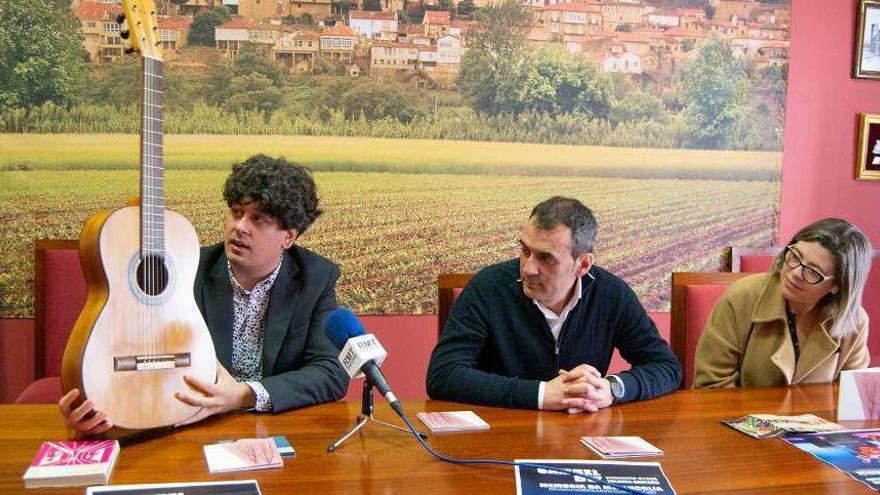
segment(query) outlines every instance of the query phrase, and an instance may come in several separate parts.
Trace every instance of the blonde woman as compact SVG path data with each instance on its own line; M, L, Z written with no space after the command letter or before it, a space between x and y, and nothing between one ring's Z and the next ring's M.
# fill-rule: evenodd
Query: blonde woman
M837 379L841 370L864 368L870 362L867 346L868 316L860 304L871 261L871 245L860 230L848 222L838 218L825 218L800 230L777 257L769 272L748 276L732 284L717 303L696 348L694 388L776 386L815 382L829 382Z

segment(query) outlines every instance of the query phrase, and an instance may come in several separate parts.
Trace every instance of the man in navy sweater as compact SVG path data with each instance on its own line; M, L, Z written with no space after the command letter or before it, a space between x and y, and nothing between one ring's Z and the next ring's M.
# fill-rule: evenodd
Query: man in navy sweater
M436 399L506 407L593 412L616 403L647 399L674 391L682 379L681 366L628 285L622 280L592 263L597 224L590 210L575 198L553 197L537 205L523 227L519 260L504 261L479 271L457 299L430 362L427 380L428 395ZM617 375L605 375L615 347L633 367Z

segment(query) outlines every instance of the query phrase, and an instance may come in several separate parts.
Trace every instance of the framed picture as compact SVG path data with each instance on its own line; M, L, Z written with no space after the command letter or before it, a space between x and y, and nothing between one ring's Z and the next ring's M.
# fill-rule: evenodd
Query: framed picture
M880 79L880 0L859 0L859 10L857 20L855 43L855 57L853 71L853 76L857 78L865 78Z
M873 180L880 180L880 115L876 114L861 114L860 121L859 140L857 157L856 172L856 179Z

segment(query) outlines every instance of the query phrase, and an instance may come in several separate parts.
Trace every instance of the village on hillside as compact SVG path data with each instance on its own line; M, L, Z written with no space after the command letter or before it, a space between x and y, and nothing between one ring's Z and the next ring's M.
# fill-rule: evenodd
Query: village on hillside
M172 63L205 63L205 48L190 48L187 43L194 16L222 4L233 14L230 20L214 28L215 50L232 59L245 43L259 48L266 57L284 66L292 74L312 74L318 64L329 64L352 76L394 77L446 87L454 86L462 56L468 46L468 31L474 28L473 15L461 15L462 9L446 0L421 0L414 10L423 16L417 23L406 13L414 11L404 0L379 0L369 6L382 10L352 9L348 0L167 0L159 3L159 27L164 59ZM788 3L773 4L751 0L707 0L705 8L667 8L665 0L524 0L533 12L534 22L527 39L531 45L560 44L570 53L579 54L608 73L648 74L661 86L673 85L678 69L696 56L702 43L715 37L727 40L736 56L744 58L758 66L782 65L788 62L790 10ZM122 11L115 2L73 1L74 12L82 25L83 40L92 64L112 63L125 53L117 16ZM489 0L463 0L479 10Z

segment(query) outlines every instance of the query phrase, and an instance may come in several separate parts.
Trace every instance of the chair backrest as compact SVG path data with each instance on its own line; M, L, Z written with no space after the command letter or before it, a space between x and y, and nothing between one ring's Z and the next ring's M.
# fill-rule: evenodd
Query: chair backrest
M731 272L742 272L753 273L769 271L776 256L783 248L779 246L770 246L757 248L749 247L731 247Z
M690 388L693 382L695 349L700 336L716 302L730 283L749 274L745 273L673 272L672 277L671 312L670 346L682 365L684 372L684 379L680 388Z
M872 366L880 366L880 250L874 250L872 254L872 262L862 299L862 305L868 314L870 322L869 327L868 345ZM732 247L731 252L731 271L736 272L761 272L768 271L773 260L782 247L755 248L744 248Z
M79 259L79 240L40 239L35 241L34 250L34 378L38 379L49 376L60 376L64 350L71 330L86 300L87 288Z
M455 300L458 295L471 279L473 275L469 273L441 274L438 275L438 336L440 335L446 323Z

